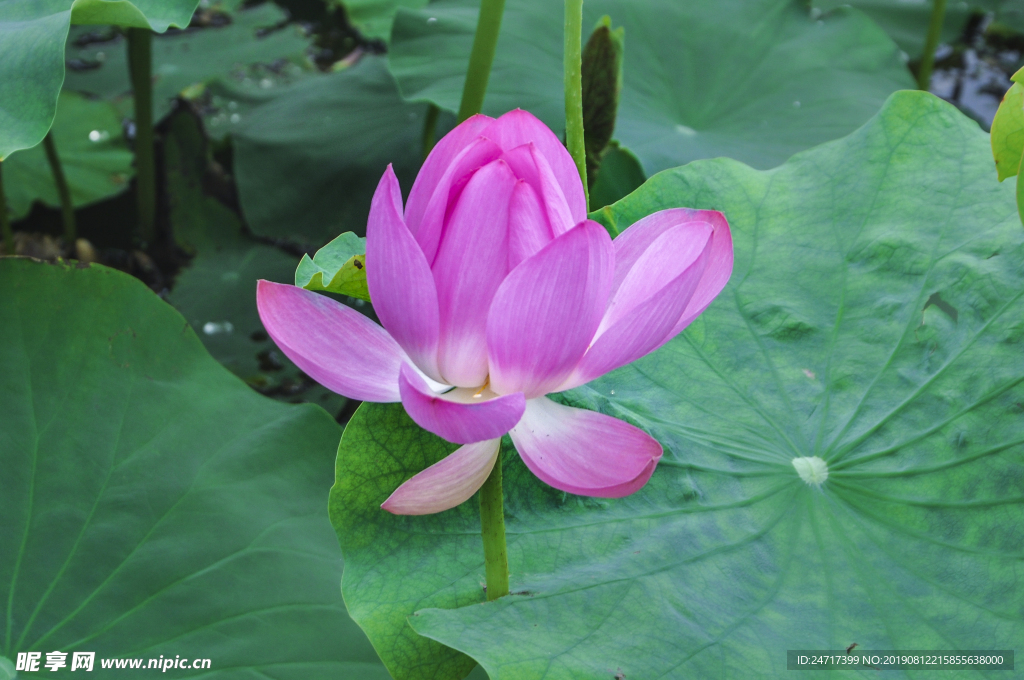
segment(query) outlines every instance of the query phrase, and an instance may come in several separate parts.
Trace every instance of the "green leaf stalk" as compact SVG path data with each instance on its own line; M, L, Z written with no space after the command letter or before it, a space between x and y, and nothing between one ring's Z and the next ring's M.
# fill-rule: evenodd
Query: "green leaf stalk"
M436 142L436 130L440 109L436 104L430 103L425 118L422 140L422 155L424 161L433 148Z
M502 462L500 452L491 472L480 491L480 504L483 544L484 548L487 591L487 600L492 601L509 594L509 575L503 511Z
M935 53L938 43L944 19L946 0L933 0L933 7L921 61L917 78L918 88L925 91L929 90L931 75L933 70Z
M458 115L458 122L462 122L482 110L491 68L494 58L505 4L505 0L483 0L480 11Z
M5 255L14 255L14 244L12 231L9 218L6 200L6 196L3 189L2 174L2 161L0 161L0 230L2 234Z
M76 220L69 187L63 169L53 138L52 129L44 136L43 144L47 159L50 166L58 193L60 201L64 234L65 247L73 250L76 238Z
M589 195L587 181L585 140L583 116L582 75L582 12L583 0L565 0L564 60L564 77L566 124L566 145L577 167L583 186L589 209Z

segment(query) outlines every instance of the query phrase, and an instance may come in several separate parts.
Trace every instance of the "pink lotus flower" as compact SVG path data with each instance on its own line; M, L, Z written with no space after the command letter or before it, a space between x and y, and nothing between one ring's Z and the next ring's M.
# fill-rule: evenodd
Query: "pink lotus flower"
M331 299L293 286L259 281L257 306L268 333L287 356L319 383L347 397L374 402L402 402L409 416L422 427L463 447L401 485L381 507L396 514L428 514L451 508L470 498L486 479L497 458L501 436L508 432L527 467L545 483L572 494L622 498L646 484L663 452L659 443L640 429L609 416L556 403L544 395L578 386L656 350L693 321L723 288L731 273L733 258L730 230L721 212L682 209L665 210L643 218L612 241L604 227L587 219L582 185L572 159L555 135L532 115L517 109L495 120L479 114L461 124L439 142L422 166L403 211L400 187L390 165L376 189L368 219L366 266L369 290L382 327Z

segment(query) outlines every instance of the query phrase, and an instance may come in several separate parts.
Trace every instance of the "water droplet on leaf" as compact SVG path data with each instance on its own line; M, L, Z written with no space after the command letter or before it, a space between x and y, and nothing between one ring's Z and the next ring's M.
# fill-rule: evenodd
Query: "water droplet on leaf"
M222 322L208 322L203 325L203 332L208 335L224 334L228 334L232 333L234 328L232 323L229 321L224 321Z

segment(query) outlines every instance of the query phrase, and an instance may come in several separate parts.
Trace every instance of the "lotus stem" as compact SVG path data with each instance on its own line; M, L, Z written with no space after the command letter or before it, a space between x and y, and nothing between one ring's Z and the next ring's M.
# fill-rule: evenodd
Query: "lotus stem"
M127 33L129 68L133 88L135 115L136 196L138 215L138 238L142 244L150 244L155 236L156 208L156 184L154 150L153 111L151 67L152 63L152 33L149 29L129 28Z
M65 246L73 250L77 236L75 216L70 191L54 141L51 129L44 138L43 144L59 196L63 221Z
M470 60L458 115L458 122L462 122L481 111L494 58L505 4L505 0L482 0L478 22L471 53Z
M440 111L439 107L434 104L430 104L426 114L422 139L422 156L424 161L435 145L436 139L436 129Z
M564 63L565 110L566 118L566 146L576 165L581 179L589 212L589 195L586 168L586 160L585 137L583 119L582 80L582 20L583 0L565 0Z
M920 90L928 91L930 87L930 82L934 64L935 54L938 44L943 24L946 5L946 0L933 0L933 6L927 35L921 62L918 71L918 86Z
M14 240L7 208L6 197L3 189L2 174L2 161L0 161L0 230L2 233L4 253L9 256L15 254Z
M487 600L492 601L509 594L509 575L503 511L502 468L500 452L489 476L480 490L481 530L484 548L487 594Z

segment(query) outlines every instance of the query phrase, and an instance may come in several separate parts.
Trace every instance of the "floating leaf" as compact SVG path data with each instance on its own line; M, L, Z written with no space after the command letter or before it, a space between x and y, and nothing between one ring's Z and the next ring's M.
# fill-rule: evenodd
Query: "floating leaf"
M921 56L929 26L933 5L933 0L812 0L812 5L818 10L828 12L845 5L854 7L862 11L878 24L910 57L917 59ZM971 12L971 6L966 2L954 0L946 3L940 41L944 43L954 42L961 34L964 29Z
M281 73L290 61L302 62L310 40L295 24L273 29L287 20L287 13L272 3L265 4L224 14L226 24L155 36L152 42L154 114L156 119L162 118L170 109L173 99L184 92L195 98L211 80L224 79L237 83L240 88L257 92L273 91L281 87ZM66 54L79 65L78 70L69 70L64 88L113 101L126 118L134 115L125 39L116 33L95 36L95 26L71 31ZM210 132L218 137L236 128L244 113L235 101L222 101L208 116ZM76 40L83 40L83 46L76 45ZM294 65L293 70L301 72L301 67Z
M347 616L337 588L341 557L322 511L340 427L317 406L287 406L259 396L212 360L182 317L136 279L108 268L49 265L22 259L0 260L0 389L0 467L5 473L0 513L0 597L7 613L0 618L0 657L14 660L20 651L96 652L95 677L107 677L101 658L210 658L209 670L175 670L176 676L213 678L267 677L301 680L353 677L385 680L388 676L364 637ZM68 666L52 677L78 677Z
M935 0L811 0L816 10L829 11L844 5L852 6L862 11L879 24L910 57L918 60L922 54ZM972 14L991 13L996 24L1017 31L1024 30L1024 4L1019 0L951 0L946 3L940 42L949 44L957 41L963 33Z
M446 667L463 658L410 636L404 626L480 661L492 679L787 677L785 649L843 649L855 642L865 649L1007 649L1024 637L1024 601L1019 583L1024 515L1024 324L1024 241L1009 189L992 176L987 137L975 123L930 94L911 92L895 94L872 121L848 137L801 154L766 173L727 159L701 161L657 175L625 199L596 215L616 231L659 209L682 206L723 210L733 227L737 267L726 290L682 336L640 361L562 396L570 403L626 419L650 432L665 446L665 455L648 486L621 501L572 497L543 485L506 449L506 515L512 596L481 605L484 571L475 502L436 516L394 517L375 507L402 481L452 449L411 425L399 405L364 404L344 432L330 510L346 558L345 601L398 678L456 678ZM816 456L826 462L828 477L820 486L804 482L793 460Z
M701 158L726 156L763 168L778 165L796 152L848 133L873 115L892 91L915 86L892 40L857 10L842 9L811 21L804 3L793 0L588 0L584 6L584 21L593 23L602 15L610 15L628 36L615 137L637 155L648 174ZM563 5L549 0L523 0L507 4L483 112L495 116L517 107L531 111L558 133L564 129L563 71L562 45ZM448 110L458 109L479 3L473 0L440 0L421 10L400 9L396 17L388 61L406 99L431 101Z
M315 402L336 416L343 409L348 400L317 384L303 374L271 341L259 318L255 292L258 279L286 282L290 280L297 258L271 245L257 242L242 233L242 225L237 213L204 190L204 180L209 173L206 143L196 117L188 111L178 111L168 121L164 152L171 221L174 234L182 246L198 253L185 269L179 273L168 299L194 327L209 352L227 368L263 393L285 401Z
M364 57L357 65L335 73L310 77L280 90L244 117L234 133L234 166L243 213L250 227L260 235L298 240L318 247L346 230L364 234L371 197L388 164L393 164L398 177L409 188L422 159L421 139L427 106L403 102L381 57Z
M109 103L88 100L74 93L64 92L60 97L51 133L70 189L72 202L75 207L81 207L114 195L126 189L133 174L133 156L124 139L120 118ZM33 202L38 201L49 206L59 208L60 200L51 169L42 145L14 153L4 162L3 171L4 187L12 217L17 219L27 214Z
M346 232L333 240L318 251L312 259L304 255L295 272L295 285L311 290L332 292L357 298L366 301L370 300L365 271L365 238L360 238L350 232Z
M389 39L394 16L400 7L419 8L426 6L430 0L343 0L348 20L366 37L385 41Z
M110 24L150 29L162 33L171 26L186 27L199 0L143 0L111 2L107 0L0 0L0 161L16 150L30 148L41 142L55 115L58 95L64 78L64 47L70 24Z

